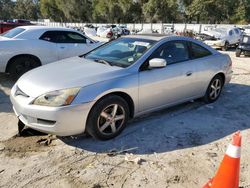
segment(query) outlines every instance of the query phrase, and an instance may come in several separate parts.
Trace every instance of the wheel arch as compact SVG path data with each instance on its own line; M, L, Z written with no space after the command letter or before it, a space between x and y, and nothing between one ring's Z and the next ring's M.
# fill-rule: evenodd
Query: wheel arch
M9 69L11 64L12 64L15 59L22 57L27 57L35 59L40 65L41 66L42 65L41 61L37 56L29 54L20 54L18 55L13 56L10 60L9 58L9 62L8 60L7 65L5 71L7 73L9 73Z
M226 78L225 73L221 72L219 72L215 74L211 79L211 81L210 79L205 87L204 85L204 90L203 94L204 96L211 82L214 78L215 77L218 75L220 75L222 77L223 81L223 86L225 83Z
M226 77L224 73L222 72L220 72L216 74L212 79L216 76L218 75L222 77L223 81L223 86L225 83L225 81Z
M103 99L111 95L115 95L120 97L124 99L127 103L129 107L129 111L130 115L129 113L130 118L133 118L134 116L135 109L135 105L133 100L131 96L128 94L122 91L113 91L111 92L106 94L100 97L95 103L92 107L91 110L93 107L93 106Z

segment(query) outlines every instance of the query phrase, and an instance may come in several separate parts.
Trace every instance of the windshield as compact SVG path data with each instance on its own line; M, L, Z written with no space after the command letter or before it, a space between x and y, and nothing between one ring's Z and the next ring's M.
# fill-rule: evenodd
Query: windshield
M9 38L13 38L24 31L26 30L22 28L15 28L13 29L8 31L2 34L1 36Z
M87 59L91 59L96 61L101 60L103 60L107 62L111 65L113 65L123 67L127 67L131 65L137 61L156 41L143 39L133 38L120 38L97 49L91 52L84 57Z

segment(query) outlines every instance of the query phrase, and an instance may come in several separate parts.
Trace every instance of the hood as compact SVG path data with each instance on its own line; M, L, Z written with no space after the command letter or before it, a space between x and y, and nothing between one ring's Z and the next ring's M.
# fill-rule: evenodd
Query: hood
M202 33L208 35L212 37L219 38L225 37L226 34L224 33L211 30L212 31L205 31Z
M76 57L66 59L37 68L28 72L21 77L17 82L18 87L26 94L32 97L37 97L48 92L63 89L75 87L82 87L86 86L103 81L126 75L127 74L124 68L97 63L83 58Z

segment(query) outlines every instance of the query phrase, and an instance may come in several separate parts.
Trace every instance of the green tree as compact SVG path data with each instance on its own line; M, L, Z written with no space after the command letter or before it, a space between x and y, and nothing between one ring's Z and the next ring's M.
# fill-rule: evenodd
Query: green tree
M40 6L41 16L42 14L43 18L50 19L53 21L58 21L63 22L61 21L66 21L64 14L59 8L56 2L56 0L40 0Z
M18 0L15 2L14 11L15 17L21 19L37 20L39 15L39 11L38 2L31 0Z
M67 21L72 22L88 22L92 20L91 14L92 10L92 2L89 0L56 0L57 7L62 11Z
M50 19L54 21L69 22L87 22L120 23L151 22L187 22L196 21L199 23L230 23L235 24L239 23L244 24L250 22L250 0L0 0L0 20L4 20L14 18L21 18L34 20L40 17Z
M176 19L178 12L178 2L175 0L149 0L148 2L143 5L143 9L144 15L150 22L158 22L156 21L169 22L176 21Z
M246 24L250 22L250 0L238 0L238 2L234 4L236 5L232 15L233 16L229 16L228 18L230 24L231 23Z
M116 23L120 23L122 19L122 10L118 1L116 0L94 0L93 3L93 20L96 22L103 22Z
M186 13L192 20L196 20L199 23L201 20L206 22L215 23L218 21L221 21L220 18L223 17L223 10L222 12L221 7L218 3L220 2L222 4L224 3L220 0L195 0L187 7L186 12ZM219 9L221 10L218 10Z
M13 18L14 15L13 14L14 2L10 0L0 0L0 20L6 20L12 18Z

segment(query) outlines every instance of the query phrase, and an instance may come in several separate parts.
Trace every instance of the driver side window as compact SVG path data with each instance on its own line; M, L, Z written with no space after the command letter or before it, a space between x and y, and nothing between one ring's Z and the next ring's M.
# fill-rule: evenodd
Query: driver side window
M157 58L165 59L167 63L168 64L172 64L181 62L189 60L189 54L187 46L187 43L184 41L170 41L160 47L151 55L150 59Z

